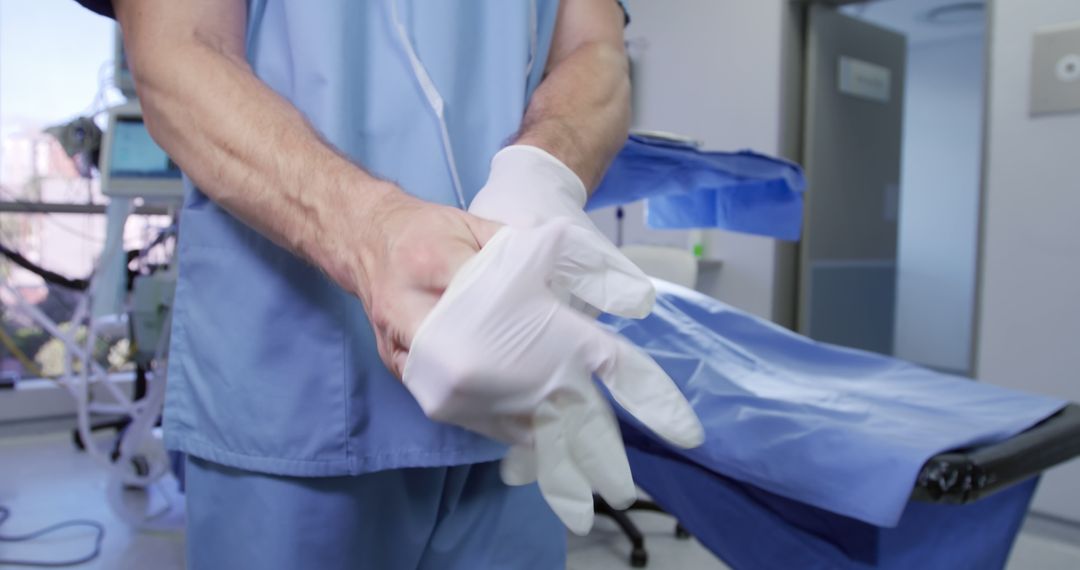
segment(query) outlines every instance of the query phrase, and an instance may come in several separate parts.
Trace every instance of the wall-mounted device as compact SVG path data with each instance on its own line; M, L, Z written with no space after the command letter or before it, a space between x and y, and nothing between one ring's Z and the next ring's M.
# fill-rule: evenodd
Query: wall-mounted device
M1036 32L1034 43L1032 64L1031 115L1057 113L1080 112L1080 21L1044 28Z
M56 138L67 155L73 159L77 170L82 177L90 178L92 174L92 168L98 168L102 141L102 132L90 117L78 117L68 122L47 128L44 131Z

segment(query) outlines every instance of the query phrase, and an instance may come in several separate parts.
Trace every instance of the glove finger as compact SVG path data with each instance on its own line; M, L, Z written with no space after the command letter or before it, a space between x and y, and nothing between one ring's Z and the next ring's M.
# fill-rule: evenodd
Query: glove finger
M659 365L649 356L623 338L605 330L595 323L586 321L590 329L592 344L588 353L593 359L592 370L606 386L615 401L640 422L664 439L679 447L690 448L699 446L704 440L704 429L695 412L676 385Z
M595 319L600 315L602 311L577 297L568 294L566 299L562 301L573 309L583 314L591 319Z
M538 470L536 453L532 448L521 445L515 445L510 448L500 464L500 473L502 481L508 486L519 486L531 484L537 481L537 470Z
M595 230L589 230L576 224L554 224L560 233L558 243L559 248L551 270L551 285L557 291L567 291L592 306L609 313L629 318L641 318L649 314L655 302L655 289L651 280L604 236Z
M592 527L594 516L594 507L591 487L588 480L575 463L568 444L565 418L554 403L545 400L537 411L535 442L538 482L542 494L548 504L568 529L578 535L586 535Z
M608 504L617 509L626 509L637 499L636 490L624 446L615 416L608 403L594 386L589 385L585 403L575 409L581 411L581 418L569 418L568 422L575 425L573 430L569 432L571 450L578 467L590 482L592 487Z

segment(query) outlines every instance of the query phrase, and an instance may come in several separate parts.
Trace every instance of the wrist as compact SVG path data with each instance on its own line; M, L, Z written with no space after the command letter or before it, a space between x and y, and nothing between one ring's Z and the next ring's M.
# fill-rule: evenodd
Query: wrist
M314 236L305 255L310 259L341 287L367 303L369 297L372 269L377 266L377 258L386 241L385 221L403 200L410 198L394 184L377 179L360 172L361 176L347 176L341 183L330 189L328 199L320 201L317 216L308 231Z
M585 206L588 196L585 185L579 176L568 166L557 157L541 147L529 144L518 143L504 148L496 154L492 161L492 175L504 171L509 175L519 175L523 171L528 174L529 179L538 183L537 186L547 189L556 190L566 199L570 201L580 209Z
M492 160L488 181L470 205L469 212L477 216L507 224L522 226L532 226L555 217L573 215L582 210L587 199L585 187L577 175L551 154L537 147L526 145L513 145L500 150Z

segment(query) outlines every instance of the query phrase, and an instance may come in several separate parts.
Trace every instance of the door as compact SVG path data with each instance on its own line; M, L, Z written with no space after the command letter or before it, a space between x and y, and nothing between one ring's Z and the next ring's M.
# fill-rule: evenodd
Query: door
M799 331L821 341L890 354L893 347L904 90L907 48L904 36L846 16L829 6L811 5L808 18L804 150L804 160L808 181L800 265Z

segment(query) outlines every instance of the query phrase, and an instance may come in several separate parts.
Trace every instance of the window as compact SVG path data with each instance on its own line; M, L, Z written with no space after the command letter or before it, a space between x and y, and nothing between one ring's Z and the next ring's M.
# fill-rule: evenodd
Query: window
M115 23L83 8L71 0L0 0L0 206L0 243L35 264L68 278L88 279L101 256L106 234L106 217L100 213L107 199L101 194L97 170L70 157L49 129L83 116L93 119L100 128L106 125L102 111L125 100L114 84L113 70ZM48 334L18 306L22 301L33 305L59 324L69 321L82 293L45 283L42 278L4 258L0 260L0 278L7 287L0 288L0 381L57 371L55 359L64 354ZM170 220L163 216L133 216L124 230L125 249L147 243ZM50 211L43 213L18 212L24 205Z

